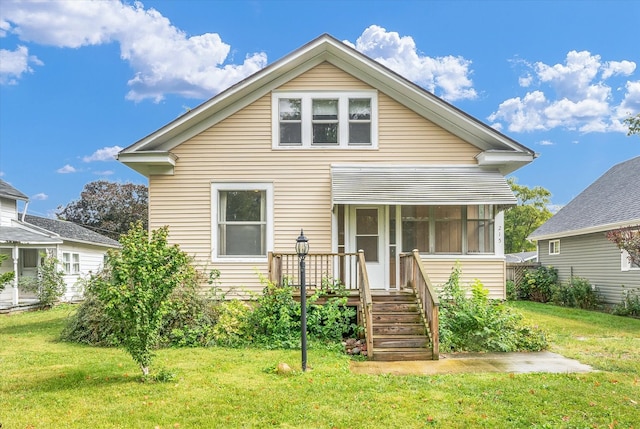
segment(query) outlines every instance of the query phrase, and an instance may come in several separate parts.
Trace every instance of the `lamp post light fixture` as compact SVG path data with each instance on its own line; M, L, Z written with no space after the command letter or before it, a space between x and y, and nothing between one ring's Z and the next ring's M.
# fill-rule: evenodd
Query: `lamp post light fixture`
M301 294L301 333L302 365L302 372L306 371L307 361L307 337L306 308L306 287L305 282L306 278L305 267L305 257L307 256L309 249L308 239L304 235L302 228L301 232L296 241L296 250L299 260L299 274Z

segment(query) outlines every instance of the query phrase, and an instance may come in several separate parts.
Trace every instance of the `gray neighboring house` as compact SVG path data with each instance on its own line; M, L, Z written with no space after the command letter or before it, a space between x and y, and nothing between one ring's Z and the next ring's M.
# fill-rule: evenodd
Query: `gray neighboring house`
M0 293L0 308L9 308L36 302L36 296L19 289L18 282L19 277L36 277L38 268L42 262L41 254L46 253L56 257L60 262L60 268L64 273L66 291L62 299L66 301L74 301L82 298L83 290L78 280L92 272L100 270L104 263L104 258L108 249L121 247L118 242L70 222L18 213L18 201L25 202L25 213L28 203L28 197L8 183L0 179L0 253L9 256L0 266L0 273L9 272L17 273L13 281L8 283Z
M626 253L619 250L616 245L606 238L607 232L618 228L640 226L640 155L614 166L581 193L529 236L530 239L537 241L538 251L538 261L544 266L553 266L558 270L559 280L565 282L574 277L586 278L595 286L602 295L606 303L615 304L621 302L624 290L640 288L640 266L631 266Z

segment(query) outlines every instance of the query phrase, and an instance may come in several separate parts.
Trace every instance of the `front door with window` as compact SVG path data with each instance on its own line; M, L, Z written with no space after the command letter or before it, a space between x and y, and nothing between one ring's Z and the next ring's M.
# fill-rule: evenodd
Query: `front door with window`
M385 210L384 206L367 206L365 207L351 207L350 214L350 246L354 252L360 250L364 250L366 265L371 289L384 289L388 288L387 262L386 251Z

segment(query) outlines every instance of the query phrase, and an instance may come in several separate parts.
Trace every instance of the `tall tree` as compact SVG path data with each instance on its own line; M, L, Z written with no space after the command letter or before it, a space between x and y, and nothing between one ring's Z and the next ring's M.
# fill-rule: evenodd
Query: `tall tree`
M59 219L70 221L114 239L118 240L120 236L129 230L130 225L139 221L147 228L148 222L148 190L146 185L129 183L122 184L103 180L86 183L78 200L73 201L65 206L59 206L55 213Z
M626 251L631 266L636 266L640 267L640 225L637 226L622 228L610 231L607 234L607 238L618 246L619 249Z
M517 184L515 178L509 178L508 182L518 201L517 206L509 208L505 213L505 253L515 253L535 250L535 244L527 239L530 234L550 218L553 215L547 207L550 203L551 192L546 189L538 186L532 188L522 185Z
M627 135L631 135L635 134L640 135L640 113L639 113L634 116L631 116L627 118L623 121L629 128Z

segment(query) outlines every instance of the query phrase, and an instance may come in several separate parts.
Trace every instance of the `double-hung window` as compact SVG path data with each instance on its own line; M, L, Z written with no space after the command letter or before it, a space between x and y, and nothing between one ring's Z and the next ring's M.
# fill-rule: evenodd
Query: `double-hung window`
M213 260L264 260L267 256L267 252L272 249L272 222L273 218L272 185L265 183L221 183L213 185L213 256Z
M80 274L80 257L79 253L64 252L62 256L63 256L62 260L63 270L65 274Z
M373 148L377 147L377 93L373 91L354 91L352 92L274 92L272 96L273 148Z
M550 240L549 243L549 255L559 255L560 253L560 240Z

